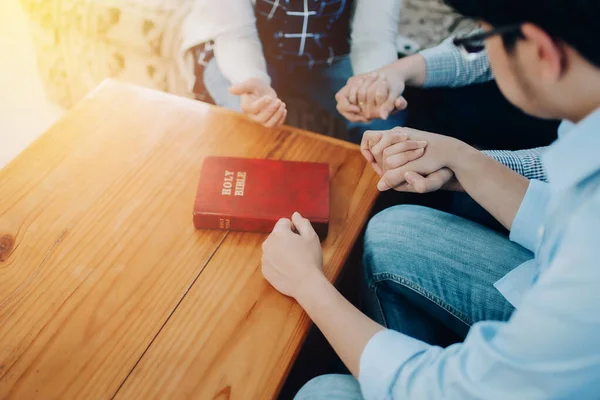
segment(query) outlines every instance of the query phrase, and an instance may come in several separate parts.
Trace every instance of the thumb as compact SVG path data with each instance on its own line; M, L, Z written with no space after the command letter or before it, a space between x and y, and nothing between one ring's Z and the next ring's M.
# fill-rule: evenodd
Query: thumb
M251 80L246 81L233 85L229 88L229 92L233 95L241 95L255 92L257 88L257 87L256 83Z
M416 193L427 193L439 190L442 186L452 178L453 172L445 168L434 172L425 177L415 172L410 171L405 173L405 178Z
M291 232L292 227L292 223L289 219L285 218L281 218L283 219L278 220L274 227L273 232Z
M309 238L316 237L316 233L308 219L304 218L296 211L292 216L292 221L295 227L300 235L305 238Z
M380 106L380 118L384 120L387 120L389 116L395 108L395 103L393 102L386 102Z
M405 98L401 96L402 97L397 98L395 102L395 105L396 109L401 110L403 110L407 108L408 104Z

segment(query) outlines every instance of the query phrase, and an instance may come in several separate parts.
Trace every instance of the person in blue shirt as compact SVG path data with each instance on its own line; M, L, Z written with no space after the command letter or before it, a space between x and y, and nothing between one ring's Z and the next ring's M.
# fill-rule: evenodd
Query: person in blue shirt
M314 378L296 396L301 399L600 399L600 178L600 47L596 44L600 33L600 3L594 0L447 0L459 13L481 20L483 31L453 40L467 58L485 47L497 83L508 100L530 115L565 120L559 131L559 139L541 154L548 182L527 179L487 155L451 137L409 129L367 133L363 141L363 153L381 175L378 189L422 192L444 189L464 190L510 231L510 237L459 217L423 207L404 205L387 209L371 220L366 231L364 257L368 317L347 301L325 277L320 243L309 222L297 213L279 221L263 247L262 274L278 291L297 300L335 349L353 376L333 375ZM439 341L445 330L465 339L444 348Z

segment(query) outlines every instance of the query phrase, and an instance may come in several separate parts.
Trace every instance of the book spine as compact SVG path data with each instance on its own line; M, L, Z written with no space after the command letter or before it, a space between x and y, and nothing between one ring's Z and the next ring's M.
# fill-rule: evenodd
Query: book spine
M205 214L199 213L194 215L194 224L197 229L211 229L239 231L271 233L276 221L271 220L225 216L210 214Z
M271 233L277 221L275 220L263 219L245 218L198 213L194 215L194 224L197 229L211 229L252 232L267 233ZM312 225L321 240L325 239L328 233L328 224L325 222L313 222Z

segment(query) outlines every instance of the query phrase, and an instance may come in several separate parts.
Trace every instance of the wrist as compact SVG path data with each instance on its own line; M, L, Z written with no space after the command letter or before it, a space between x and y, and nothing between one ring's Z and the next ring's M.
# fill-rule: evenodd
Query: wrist
M464 171L470 169L473 163L473 157L481 156L481 152L473 147L457 139L452 138L452 144L448 146L448 150L446 153L446 167L452 170L457 180L460 182L459 176Z
M311 268L311 269L299 284L295 292L294 297L299 304L307 311L315 306L318 300L328 288L333 288L333 286L325 276L321 270L316 268Z
M390 76L392 76L396 79L401 79L407 86L422 86L425 80L426 72L426 66L425 59L420 54L415 54L401 59L385 68Z

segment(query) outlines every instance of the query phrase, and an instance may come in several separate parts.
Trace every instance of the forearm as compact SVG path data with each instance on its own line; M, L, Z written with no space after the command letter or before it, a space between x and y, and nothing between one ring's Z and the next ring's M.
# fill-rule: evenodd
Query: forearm
M378 70L393 79L399 79L405 82L406 85L419 87L423 85L425 81L427 68L425 60L421 55L418 54L410 56L398 60Z
M218 37L215 41L215 58L224 76L233 84L241 83L249 79L255 78L270 84L271 80L267 72L266 62L264 57L261 43L255 30L249 29L244 32L236 32Z
M351 59L354 76L370 72L392 63L398 59L398 52L396 44L398 32L401 2L397 0L357 0L352 24L351 47Z
M317 275L300 293L296 299L327 339L341 359L354 376L358 377L359 372L360 358L366 345L373 336L385 328L367 317L343 297L323 275Z
M513 222L523 200L529 184L529 180L485 154L457 140L457 149L453 151L448 166L454 173L461 186L474 200L489 212L504 226L510 230Z

